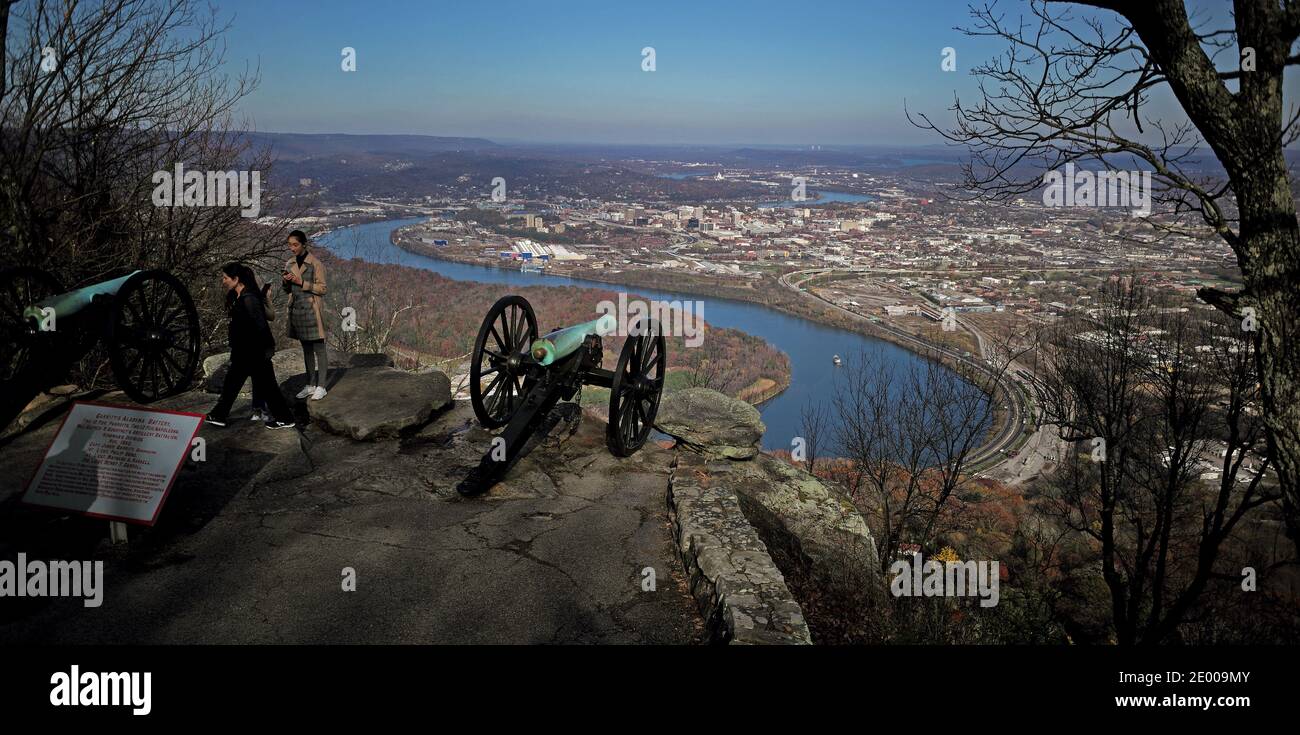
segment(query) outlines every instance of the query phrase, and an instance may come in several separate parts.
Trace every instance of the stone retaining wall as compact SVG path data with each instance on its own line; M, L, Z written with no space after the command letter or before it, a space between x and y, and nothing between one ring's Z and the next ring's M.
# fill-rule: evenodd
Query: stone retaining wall
M726 459L711 461L695 453L678 451L670 478L668 504L677 548L689 579L691 593L696 600L713 642L744 644L810 644L812 639L801 609L789 591L783 577L760 538L743 513L735 491L725 486L712 486L709 482L709 466L728 463Z

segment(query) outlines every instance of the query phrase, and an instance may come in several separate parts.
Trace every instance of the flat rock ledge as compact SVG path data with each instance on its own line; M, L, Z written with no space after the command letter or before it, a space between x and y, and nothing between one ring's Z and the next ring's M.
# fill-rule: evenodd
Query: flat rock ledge
M717 391L704 388L689 388L668 394L661 402L656 419L656 428L676 439L680 445L711 458L728 459L751 459L759 453L759 445L766 429L757 409L745 402L731 398Z
M427 423L434 411L451 403L450 381L443 372L416 374L384 366L347 368L324 399L305 401L312 421L327 431L361 441L371 441L399 436L403 430Z
M727 460L710 460L702 455L678 451L670 476L668 503L677 548L689 579L690 590L701 612L712 642L739 644L811 644L811 635L801 608L791 594L782 575L758 535L742 511L737 493L729 486L712 484L708 482L710 465L727 464Z

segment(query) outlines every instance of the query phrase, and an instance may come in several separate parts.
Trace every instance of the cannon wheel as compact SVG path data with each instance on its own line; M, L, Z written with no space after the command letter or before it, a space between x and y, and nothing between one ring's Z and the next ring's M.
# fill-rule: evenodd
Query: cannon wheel
M35 267L21 266L0 271L0 345L5 347L5 356L0 361L0 382L7 382L19 375L30 360L33 350L29 337L28 326L23 317L23 311L28 307L51 296L62 294L66 290L54 275Z
M508 423L531 387L533 381L528 367L531 363L530 347L539 334L534 310L527 300L517 294L500 298L491 308L483 321L475 341L470 369L470 394L472 407L481 424L488 429L498 428Z
M145 403L178 394L189 387L198 364L200 351L200 331L198 314L190 295L180 280L164 270L148 270L134 275L123 285L114 298L109 317L108 347L111 362L118 385L134 400Z
M643 321L634 326L624 344L612 379L607 436L610 451L617 456L628 456L641 448L654 424L661 396L666 368L666 342L657 321L651 321L648 329L639 329Z

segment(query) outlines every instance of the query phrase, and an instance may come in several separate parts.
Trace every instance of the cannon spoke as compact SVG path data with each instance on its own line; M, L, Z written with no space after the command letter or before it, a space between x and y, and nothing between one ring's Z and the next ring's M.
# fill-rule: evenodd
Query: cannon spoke
M498 388L506 378L506 373L499 373L496 377L491 380L483 391L484 394L492 403L494 409L498 395L493 393L494 389Z
M505 339L507 348L511 351L513 351L517 341L518 327L516 323L518 311L512 308L504 312L502 317L503 329L502 335Z
M184 373L188 364L197 357L197 345L191 343L187 340L184 345L172 341L163 347L162 352L170 357L173 352L178 353L183 358L183 363L177 363L176 370L181 373Z
M629 425L631 422L632 416L632 412L627 410L628 406L626 402L623 402L622 410L618 418L618 422L619 430L625 438L628 434Z
M172 376L172 372L167 363L167 353L164 351L157 354L155 360L166 386L166 392L172 391L175 387L175 382Z
M144 398L143 388L148 372L148 364L143 353L138 353L134 363L136 367L129 375L133 385L139 386L138 390Z
M160 282L155 282L153 286L153 308L150 310L151 324L156 325L162 325L171 305L176 298L174 293L164 284Z
M633 371L633 375L638 379L644 375L646 370L648 337L639 337L636 353L636 365Z
M521 310L511 307L503 315L506 326L505 336L509 344L510 351L514 352L517 345L517 338L519 331L518 319L521 317Z
M640 414L639 408L634 400L632 408L631 430L628 439L634 441L636 437L640 434L641 428L643 424L643 418Z
M149 357L152 367L154 392L153 397L155 398L163 393L161 389L167 378L166 371L160 356L155 353L151 353Z
M648 422L648 418L646 409L641 400L636 400L636 410L638 422L638 435Z
M507 315L504 312L500 317L499 331L496 324L493 327L493 336L496 340L502 352L508 354L513 349L513 340Z
M198 350L196 342L190 338L190 332L188 329L168 328L161 333L165 335L166 349L172 349L177 350L187 356L196 355Z
M156 394L156 366L148 353L142 353L142 380L140 388L142 393L147 397ZM146 386L153 387L152 391L146 389Z
M509 410L512 401L514 390L516 385L512 376L507 376L501 391L501 401L506 409Z
M152 382L153 376L153 365L147 354L142 351L140 354L140 380L137 389L147 398L151 393L145 389Z
M498 413L508 414L511 408L513 389L513 381L507 379L503 384L497 395L497 405Z
M169 364L172 369L173 370L178 373L183 373L184 369L182 365L176 362L176 360L170 355L170 348L160 353L164 361Z
M170 309L158 320L157 324L160 329L170 330L179 317L183 317L187 314L182 306L178 305L177 307Z
M632 338L632 351L628 366L629 375L635 376L639 372L643 348L643 338L639 337Z
M635 400L631 402L629 413L630 417L628 438L634 438L639 432L641 418L637 402Z
M151 398L155 398L161 394L160 388L161 368L160 361L155 353L148 356L150 365L151 375L151 384L153 391L150 395Z

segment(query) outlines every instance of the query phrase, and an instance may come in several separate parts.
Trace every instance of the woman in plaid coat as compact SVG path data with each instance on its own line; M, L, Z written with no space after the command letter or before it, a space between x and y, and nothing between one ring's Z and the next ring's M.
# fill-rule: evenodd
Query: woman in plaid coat
M293 256L286 264L282 277L284 291L289 294L288 307L288 337L299 340L303 348L307 379L307 385L296 397L319 400L325 397L328 366L328 358L325 340L326 336L323 315L323 298L327 290L325 267L318 257L309 251L306 235L299 229L288 234L287 245Z

